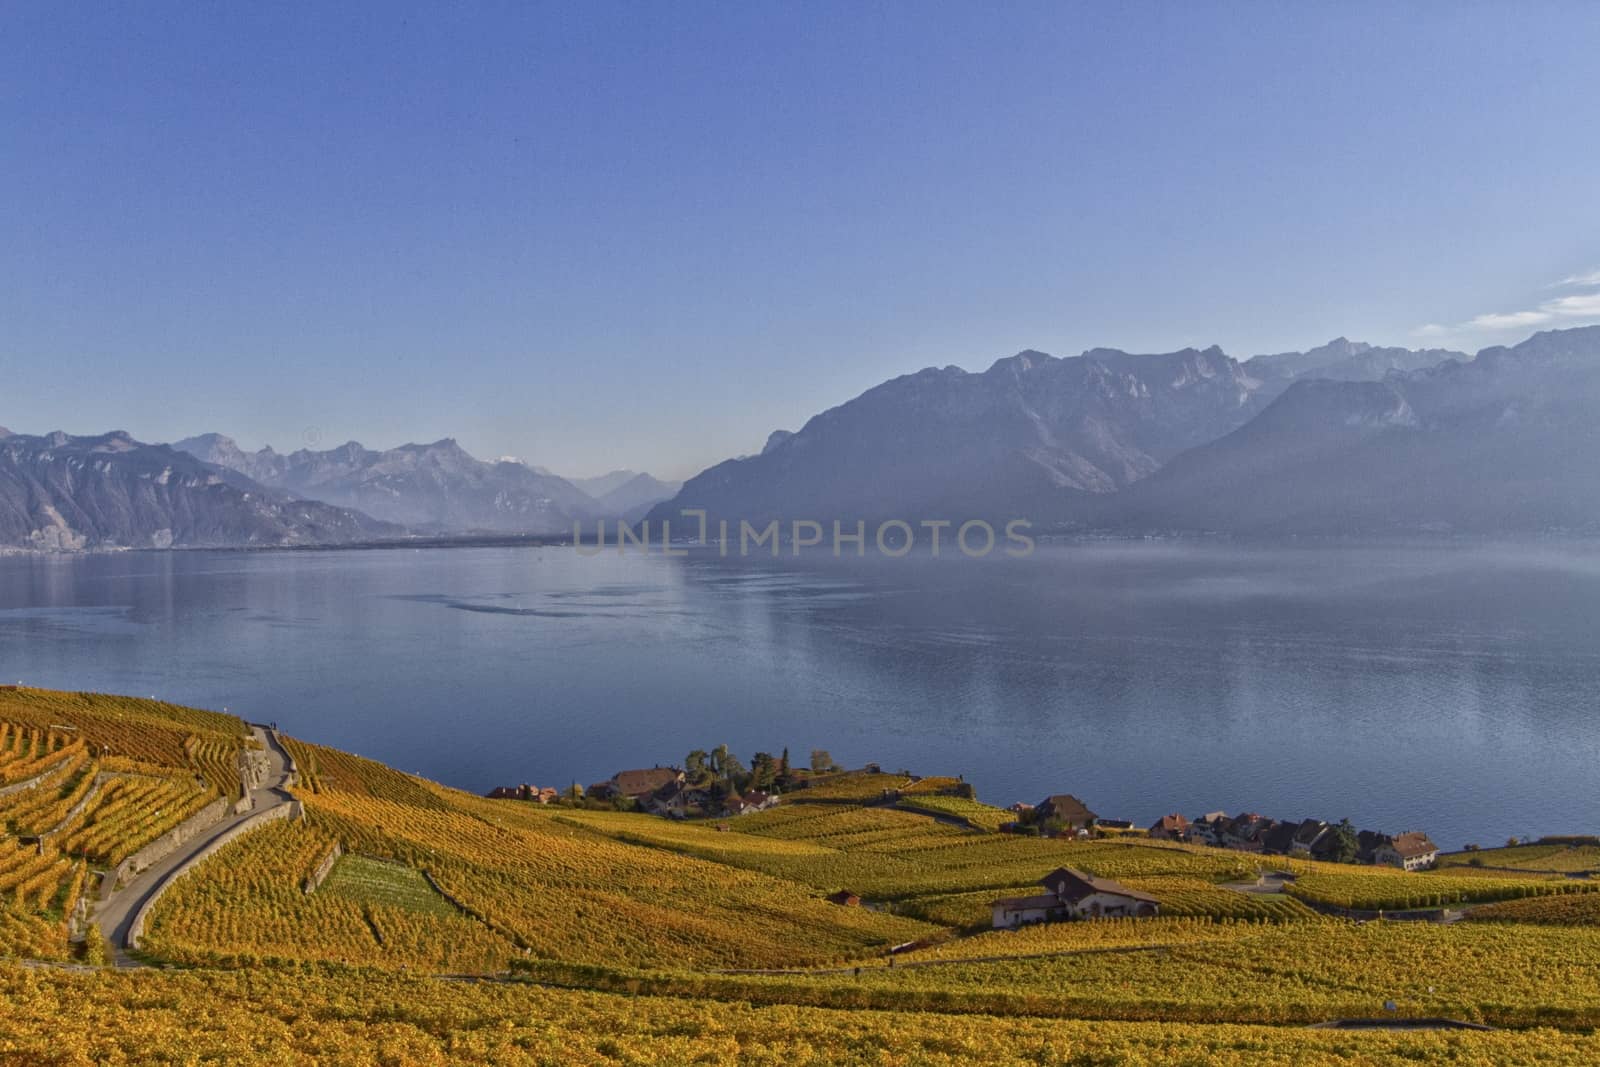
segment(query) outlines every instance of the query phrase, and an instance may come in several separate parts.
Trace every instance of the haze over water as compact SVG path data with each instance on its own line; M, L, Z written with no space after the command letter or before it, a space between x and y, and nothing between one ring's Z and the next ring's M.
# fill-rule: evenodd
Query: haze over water
M1427 829L1444 848L1526 834L1599 831L1600 550L1586 545L1288 547L1044 545L1029 559L721 560L710 554L582 558L567 548L478 548L319 552L184 552L0 559L0 680L51 687L126 692L230 710L473 791L525 781L556 786L597 781L624 767L679 761L687 750L726 742L743 758L788 746L797 762L824 746L843 764L965 775L992 804L1074 791L1103 816L1148 822L1167 811L1254 810L1277 817L1349 818L1375 830Z

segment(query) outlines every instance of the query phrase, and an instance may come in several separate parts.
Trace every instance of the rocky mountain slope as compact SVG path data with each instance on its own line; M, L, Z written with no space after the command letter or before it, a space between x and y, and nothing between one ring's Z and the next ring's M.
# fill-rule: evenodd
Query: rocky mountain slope
M1246 423L1275 392L1216 347L1148 356L1100 348L1066 360L1030 350L999 361L981 374L950 366L896 378L817 416L795 434L775 433L759 455L723 462L688 481L675 499L652 510L653 520L675 518L682 507L705 507L715 518L906 519L1022 516L1041 521L1069 520L1082 512L1086 498L1116 491L1147 476L1189 447L1215 439Z
M121 432L78 438L59 432L44 436L0 435L0 545L45 550L195 546L270 546L345 543L399 536L404 531L355 511L303 499L261 486L244 475L218 468L168 446L144 444Z
M1291 381L1306 377L1352 381L1379 381L1392 372L1408 372L1427 368L1449 360L1465 362L1473 358L1466 353L1445 349L1412 350L1398 347L1379 347L1338 337L1324 345L1306 351L1254 356L1244 363L1246 372L1265 381Z
M1309 380L1295 383L1257 418L1227 436L1189 451L1096 511L1096 524L1127 530L1220 531L1248 535L1311 534L1600 532L1600 425L1600 326L1541 333L1516 346L1484 349L1470 362L1453 361L1372 382Z

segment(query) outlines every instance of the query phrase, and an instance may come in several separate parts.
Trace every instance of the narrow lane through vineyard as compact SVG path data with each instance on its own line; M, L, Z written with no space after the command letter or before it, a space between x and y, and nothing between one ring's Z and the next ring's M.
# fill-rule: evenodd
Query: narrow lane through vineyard
M139 947L132 928L141 911L157 898L190 861L250 820L258 820L256 826L265 824L264 814L278 808L286 808L295 800L290 791L290 759L274 731L260 726L252 726L253 735L261 744L267 760L267 770L260 785L250 791L251 806L241 812L230 815L184 843L113 891L93 907L93 918L109 940L115 965L123 968L145 966L131 952Z

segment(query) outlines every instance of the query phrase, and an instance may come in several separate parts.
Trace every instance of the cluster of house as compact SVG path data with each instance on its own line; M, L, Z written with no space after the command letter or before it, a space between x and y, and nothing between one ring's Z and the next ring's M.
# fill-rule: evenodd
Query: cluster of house
M1253 813L1230 816L1218 810L1191 821L1180 814L1165 815L1147 830L1150 837L1209 845L1260 854L1300 856L1319 860L1348 861L1348 844L1338 826L1321 820L1279 821ZM1431 867L1437 859L1438 847L1420 830L1391 835L1362 829L1354 834L1354 862L1416 870Z
M997 929L1006 929L1034 923L1079 919L1125 917L1149 917L1159 914L1159 902L1155 897L1112 880L1088 874L1073 868L1063 867L1052 872L1040 881L1047 893L1033 896L997 899L992 904L992 926Z
M718 815L735 816L768 809L778 803L779 794L750 789L741 794L721 792L712 785L697 786L688 782L684 771L677 767L659 767L620 771L607 781L589 785L586 796L604 801L630 800L638 810L669 818L685 818L695 815Z
M560 792L552 787L538 787L525 783L517 786L499 786L490 790L486 796L493 799L512 799L530 801L542 804L552 803L559 798Z
M1208 813L1192 821L1180 814L1165 815L1147 829L1148 836L1268 855L1297 855L1320 860L1354 862L1415 870L1432 867L1440 850L1423 831L1410 831L1393 835L1364 830L1353 832L1353 855L1341 827L1321 820L1279 821L1252 812L1233 816L1221 811ZM1020 803L1009 808L1018 818L1001 826L1002 832L1038 832L1051 836L1087 837L1097 830L1135 830L1133 822L1101 818L1072 794L1054 794L1035 805Z

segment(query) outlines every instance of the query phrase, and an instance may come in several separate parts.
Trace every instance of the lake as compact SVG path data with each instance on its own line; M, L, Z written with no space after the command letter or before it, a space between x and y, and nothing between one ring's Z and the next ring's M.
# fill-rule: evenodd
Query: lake
M137 694L228 710L476 792L497 784L586 785L625 767L680 761L685 751L727 743L743 758L788 746L798 762L819 746L845 764L963 775L997 805L1073 791L1103 816L1148 822L1169 811L1254 810L1280 818L1314 816L1383 830L1426 829L1445 848L1527 834L1600 831L1600 548L1585 545L1258 547L1155 544L1043 544L1031 558L723 560L711 553L583 557L565 547L158 553L0 558L0 681Z

